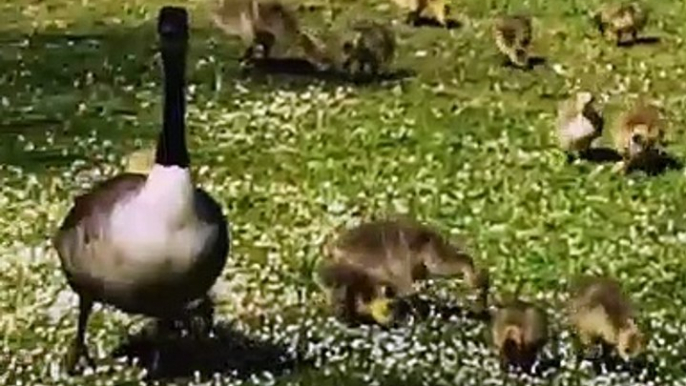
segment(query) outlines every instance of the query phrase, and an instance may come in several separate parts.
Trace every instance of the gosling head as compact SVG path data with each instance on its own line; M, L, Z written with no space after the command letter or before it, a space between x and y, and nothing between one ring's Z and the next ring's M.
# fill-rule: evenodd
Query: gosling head
M617 347L619 355L623 360L627 361L639 355L644 351L645 345L645 338L643 334L636 325L635 323L631 323L626 327L619 330L618 337L618 343Z
M652 135L650 126L645 124L640 124L633 127L632 130L629 146L629 154L634 155L647 150L652 147L656 144L657 140L654 135Z
M588 106L594 102L594 98L592 94L589 92L585 91L581 91L576 94L576 105L577 111L582 111Z
M509 360L511 361L518 357L524 348L524 341L523 332L521 328L514 325L510 325L506 327L502 337L504 338L501 350L502 354Z

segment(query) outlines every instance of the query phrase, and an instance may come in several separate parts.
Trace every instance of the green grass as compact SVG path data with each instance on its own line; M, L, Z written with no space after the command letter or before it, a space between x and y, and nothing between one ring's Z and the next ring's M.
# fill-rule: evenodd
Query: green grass
M375 329L347 330L326 316L313 275L322 238L336 226L355 223L362 216L409 213L467 241L476 258L489 266L497 292L508 292L522 279L527 297L544 299L559 309L564 283L578 272L601 272L619 277L640 305L641 322L651 337L649 349L661 385L685 384L686 326L686 221L686 179L682 170L651 178L639 175L621 179L606 165L566 165L553 137L556 102L580 86L600 95L608 121L642 91L664 105L671 130L669 150L678 157L685 155L686 100L681 89L686 68L684 1L651 0L652 21L646 33L662 38L658 45L618 49L592 32L586 12L599 2L559 0L517 2L460 0L452 4L464 26L455 30L397 28L400 44L396 67L416 70L416 78L377 86L354 87L278 77L241 79L236 62L241 46L235 39L227 39L207 23L204 1L182 2L193 10L188 121L196 180L223 204L232 222L233 249L229 264L216 289L219 319L236 321L237 328L250 336L307 349L315 365L280 377L257 375L246 383L322 385L329 384L500 384L509 380L525 384L592 384L600 378L614 385L646 384L630 376L614 373L595 376L588 368L573 369L564 320L551 309L565 356L561 370L552 377L530 380L502 375L484 337L487 328L471 321L425 321L390 331ZM155 53L154 17L162 0L47 1L4 0L0 10L0 384L136 384L140 369L112 362L107 356L142 320L112 311L95 313L89 327L89 347L101 365L95 373L73 378L63 376L60 362L75 331L76 308L48 239L69 208L73 196L121 169L121 156L137 147L152 145L160 123L161 91L159 66ZM527 72L502 67L490 38L488 18L498 10L528 11L536 17L534 46L548 64ZM388 20L401 18L393 6L340 0L340 21L363 14ZM448 298L458 292L458 282L431 285L430 292ZM221 382L241 384L239 379L225 374ZM313 27L323 17L308 15Z

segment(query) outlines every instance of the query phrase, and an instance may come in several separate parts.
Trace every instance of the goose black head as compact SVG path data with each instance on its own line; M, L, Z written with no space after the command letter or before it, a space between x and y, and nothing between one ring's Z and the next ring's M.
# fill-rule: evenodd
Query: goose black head
M158 33L163 41L182 41L188 39L188 13L184 8L171 6L166 6L161 8L158 17Z

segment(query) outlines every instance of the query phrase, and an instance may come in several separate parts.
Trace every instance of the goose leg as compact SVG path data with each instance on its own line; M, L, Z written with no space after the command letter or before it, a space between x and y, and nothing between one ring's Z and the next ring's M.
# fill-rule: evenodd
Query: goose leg
M209 335L213 332L214 314L214 305L212 299L206 295L194 309L192 309L189 318L189 330L192 336L196 338L201 337L205 337Z
M82 359L86 361L87 366L94 367L94 361L90 358L85 341L85 335L90 314L92 310L93 302L92 300L84 296L80 296L79 301L79 314L78 319L77 334L68 351L66 361L66 368L69 374L73 374L77 372Z
M338 288L334 294L335 300L337 304L336 311L337 316L345 323L353 326L358 324L360 319L356 309L357 297L357 293L349 286L343 286Z

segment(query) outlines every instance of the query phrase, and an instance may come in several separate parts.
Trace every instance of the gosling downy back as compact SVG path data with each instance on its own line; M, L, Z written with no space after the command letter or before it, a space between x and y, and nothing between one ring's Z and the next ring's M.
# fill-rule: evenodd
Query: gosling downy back
M356 35L354 44L356 49L371 53L378 57L382 66L390 63L393 59L396 48L395 34L389 26L376 22L365 21L355 23L352 28Z
M398 296L403 296L409 294L413 291L413 278L420 273L416 271L422 268L412 260L416 257L411 253L409 242L404 235L404 227L393 221L373 221L363 223L356 227L345 231L327 247L328 257L331 261L356 267L376 279L374 281L393 283Z
M597 277L585 276L577 279L573 285L569 304L570 320L576 331L584 340L591 341L596 338L602 339L605 343L615 346L622 357L627 359L640 353L643 348L643 335L636 323L634 307L616 280L605 277Z
M431 227L406 218L372 220L345 231L336 239L329 243L326 249L331 260L358 266L377 277L382 281L397 284L400 297L412 291L412 282L426 278L430 275L443 276L464 275L465 279L470 287L480 290L480 300L484 302L488 291L488 274L486 270L476 268L471 257L460 247L452 244Z
M245 44L251 44L259 33L268 33L280 40L285 38L289 39L295 36L299 30L299 23L297 17L293 11L277 0L219 0L211 11L211 18L214 24L228 35L241 37Z
M560 102L558 109L557 128L559 142L562 149L567 152L579 152L588 150L594 140L602 136L604 125L604 121L602 117L594 107L593 103L595 99L591 93L587 92L578 92L571 98Z
M86 355L84 339L86 324L94 302L106 303L127 312L167 319L183 318L188 314L190 305L205 297L224 267L229 250L228 224L219 205L205 192L194 187L189 169L190 161L185 135L185 75L188 34L188 17L185 8L163 7L159 12L158 23L164 79L164 103L162 128L157 143L154 165L148 175L125 173L103 182L87 193L78 196L53 239L68 283L80 298L79 326L74 346L77 356Z

